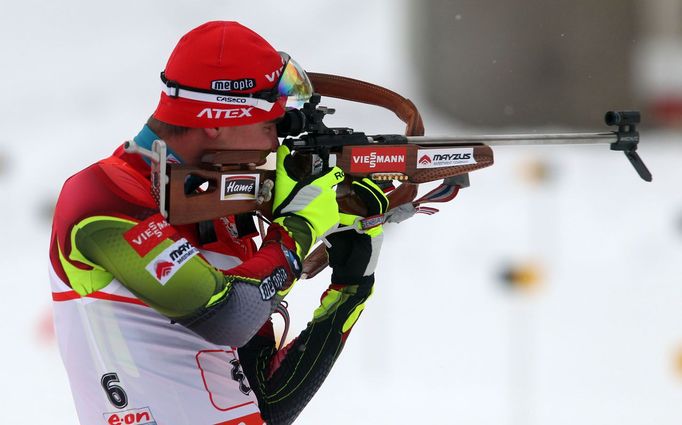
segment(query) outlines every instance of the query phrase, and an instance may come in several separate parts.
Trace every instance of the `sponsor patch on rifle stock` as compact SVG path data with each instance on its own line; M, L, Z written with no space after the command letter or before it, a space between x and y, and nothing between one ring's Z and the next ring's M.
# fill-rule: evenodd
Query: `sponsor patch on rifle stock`
M351 157L350 172L404 172L406 168L407 147L378 147L353 147L351 151Z
M221 200L255 200L258 192L260 176L259 174L243 174L239 175L229 174L223 174L221 178Z
M417 153L417 169L446 167L473 164L477 162L474 157L474 148L444 148L442 149L419 149Z

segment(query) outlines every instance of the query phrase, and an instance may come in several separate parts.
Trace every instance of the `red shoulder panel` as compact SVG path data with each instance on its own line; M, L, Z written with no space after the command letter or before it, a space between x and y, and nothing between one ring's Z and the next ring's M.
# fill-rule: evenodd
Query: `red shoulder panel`
M71 250L70 233L73 225L88 217L99 215L105 215L141 221L159 211L150 192L150 182L124 161L115 157L110 157L87 168L70 177L64 184L55 208L50 249L50 260L57 274L64 282L68 282L59 260L57 242L64 253L67 257ZM82 264L73 264L86 270L89 266Z

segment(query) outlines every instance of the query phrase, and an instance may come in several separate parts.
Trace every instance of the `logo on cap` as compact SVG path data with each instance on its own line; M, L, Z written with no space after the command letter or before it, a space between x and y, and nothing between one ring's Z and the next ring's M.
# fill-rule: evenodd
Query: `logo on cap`
M211 87L213 90L224 91L240 91L252 89L256 86L256 81L252 78L243 78L236 80L215 80L211 81Z
M246 107L248 108L231 109L227 109L205 108L197 114L197 118L205 117L209 119L226 119L247 117L251 117L251 111L254 107Z

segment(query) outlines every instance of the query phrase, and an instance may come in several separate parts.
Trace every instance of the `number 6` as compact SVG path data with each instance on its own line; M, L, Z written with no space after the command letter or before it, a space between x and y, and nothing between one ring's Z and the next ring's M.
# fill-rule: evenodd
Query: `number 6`
M128 403L128 399L126 394L122 387L114 383L120 382L116 373L108 373L103 375L101 379L101 384L105 391L109 400L115 407L120 409L126 407Z

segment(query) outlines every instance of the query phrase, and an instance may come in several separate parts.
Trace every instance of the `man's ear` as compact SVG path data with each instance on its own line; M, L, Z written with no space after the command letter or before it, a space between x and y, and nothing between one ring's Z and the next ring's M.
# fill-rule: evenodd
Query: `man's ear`
M213 139L217 138L220 132L220 128L216 127L212 127L214 128L203 128L203 130L205 134L209 139Z

